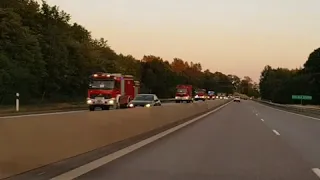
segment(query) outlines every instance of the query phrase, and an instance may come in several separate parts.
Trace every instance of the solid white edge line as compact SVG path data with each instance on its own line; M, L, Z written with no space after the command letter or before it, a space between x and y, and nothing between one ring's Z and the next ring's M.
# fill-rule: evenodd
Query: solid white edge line
M278 111L283 112L290 114L299 116L312 119L315 120L316 120L320 121L320 118L317 118L309 116L296 113L283 110L279 109L269 106L262 104L258 102L255 103L262 105L260 106L264 106Z
M313 168L312 170L320 179L320 169L318 168Z
M230 104L232 101L229 102L211 111L197 117L191 120L179 125L160 133L149 138L127 147L108 155L86 164L72 170L64 173L55 177L51 178L51 180L69 180L74 179L89 172L102 166L127 154L136 150L161 138L182 128L209 115Z
M280 135L280 133L278 131L274 130L272 130L276 135Z

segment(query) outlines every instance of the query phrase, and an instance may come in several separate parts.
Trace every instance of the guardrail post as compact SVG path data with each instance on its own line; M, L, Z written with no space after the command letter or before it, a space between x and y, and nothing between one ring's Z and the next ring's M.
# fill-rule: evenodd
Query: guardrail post
M20 97L19 93L16 93L16 110L18 113L19 109L19 95Z

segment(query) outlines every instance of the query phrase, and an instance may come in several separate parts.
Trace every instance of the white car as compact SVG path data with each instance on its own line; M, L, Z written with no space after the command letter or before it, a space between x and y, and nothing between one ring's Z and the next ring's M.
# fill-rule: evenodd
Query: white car
M240 102L240 97L236 96L233 101L236 102Z

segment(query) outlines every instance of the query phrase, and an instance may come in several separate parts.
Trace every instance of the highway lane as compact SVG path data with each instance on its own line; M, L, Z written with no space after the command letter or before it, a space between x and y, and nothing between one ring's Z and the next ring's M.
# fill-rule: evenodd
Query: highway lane
M278 179L293 180L315 180L319 179L312 170L313 164L306 162L298 152L284 141L281 137L276 135L260 118L258 114L252 110L256 107L259 112L258 105L251 102L242 102L240 103L232 103L219 111L187 127L129 154L123 157L113 161L77 178L78 180L93 179L102 179L119 180L134 179L145 180L143 179L190 180L199 179L204 180L208 179L231 180L238 179L249 180L253 179L266 180ZM276 113L272 111L268 113Z
M277 110L273 108L251 101L247 103L251 110L256 112L261 120L262 118L265 124L271 129L275 129L279 133L281 138L282 138L298 151L305 159L314 165L314 167L320 168L320 119L310 118L281 110Z

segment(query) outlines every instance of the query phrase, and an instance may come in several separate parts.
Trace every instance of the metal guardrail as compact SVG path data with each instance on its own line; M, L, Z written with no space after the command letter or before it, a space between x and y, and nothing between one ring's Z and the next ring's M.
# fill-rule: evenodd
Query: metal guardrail
M23 107L25 106L21 106L20 111L18 112L15 111L14 107L7 109L0 109L0 117L6 116L19 115L35 114L44 113L67 112L65 111L77 111L86 110L88 109L88 105L84 102L83 104L69 103L71 104L66 106L60 107L56 105L58 104L47 105L38 107L36 106L34 107L30 106L26 108ZM158 99L162 102L160 103L170 103L175 102L175 98L169 98L167 99Z
M169 98L171 99L160 99L161 102L164 103L174 102L176 100L173 98Z
M21 106L20 111L17 112L14 107L13 105L12 108L8 108L0 109L0 117L6 116L17 115L37 114L42 113L51 113L58 112L73 111L77 111L84 110L88 109L88 105L85 102L81 103L71 103L70 101L70 105L65 105L61 107L59 107L59 104L49 104L41 106ZM161 103L166 103L175 102L175 99L173 98L169 98L167 99L160 99Z
M320 106L319 108L315 107L312 107L300 105L294 105L282 104L274 103L269 101L259 100L253 100L255 101L269 106L276 107L276 108L288 111L311 116L315 116L319 117L320 115Z

